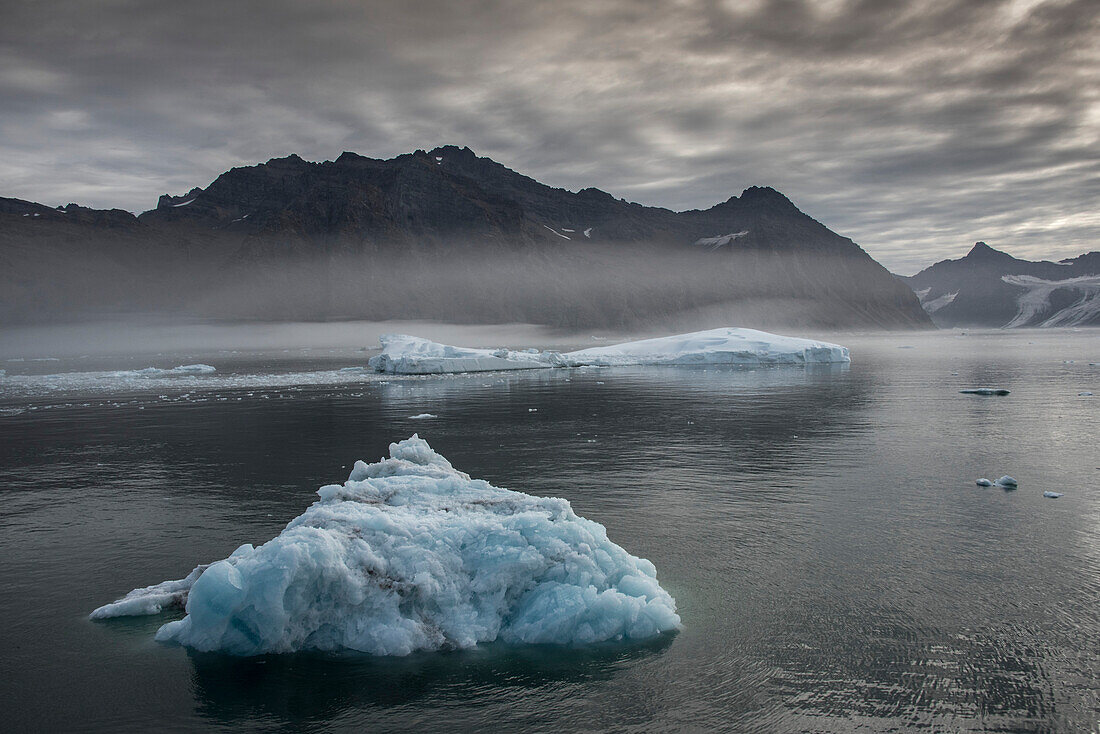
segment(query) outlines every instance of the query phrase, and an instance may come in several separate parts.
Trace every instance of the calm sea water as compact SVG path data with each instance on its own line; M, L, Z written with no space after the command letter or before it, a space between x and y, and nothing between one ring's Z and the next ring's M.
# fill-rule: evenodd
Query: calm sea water
M5 363L0 385L0 703L5 730L133 731L157 729L452 731L1097 731L1100 719L1100 401L1100 365L1098 332L1036 331L836 336L853 350L849 369L612 369L401 379L338 370L364 362L357 353L229 353ZM320 485L344 480L354 459L375 460L414 431L472 476L529 493L567 497L578 513L605 524L612 540L655 563L661 583L676 597L685 629L647 644L612 644L580 649L489 645L475 650L392 659L295 655L239 659L157 644L152 635L166 617L92 623L86 613L133 588L182 576L198 563L224 557L243 542L262 543L307 506ZM154 378L86 373L193 362L214 364L216 375ZM976 477L1017 477L1018 491L975 487ZM959 388L1008 387L1007 397L962 396Z

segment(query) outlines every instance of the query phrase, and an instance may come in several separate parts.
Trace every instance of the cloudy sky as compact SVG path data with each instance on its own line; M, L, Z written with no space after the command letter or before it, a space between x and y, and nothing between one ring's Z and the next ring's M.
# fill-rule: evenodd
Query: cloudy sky
M1023 257L1064 257L1100 247L1100 3L1095 0L339 0L190 0L178 3L131 0L0 0L0 194L52 204L76 203L138 211L154 207L158 194L204 186L225 169L296 152L310 160L332 159L345 149L378 158L448 143L463 145L549 184L575 189L594 185L626 199L677 209L707 207L754 184L774 186L831 228L856 240L889 268L908 274L937 259L960 256L978 238Z

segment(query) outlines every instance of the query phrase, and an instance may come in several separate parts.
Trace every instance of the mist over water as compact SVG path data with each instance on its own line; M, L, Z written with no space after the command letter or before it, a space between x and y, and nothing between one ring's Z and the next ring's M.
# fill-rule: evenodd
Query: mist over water
M913 326L912 313L921 314L913 296L870 259L838 256L805 248L788 252L635 245L561 243L552 247L521 249L490 243L454 243L418 250L353 252L334 245L302 255L282 251L278 243L264 242L259 252L226 256L170 250L107 257L66 253L55 260L41 255L0 298L0 323L16 324L110 320L140 316L227 321L435 320L461 324L532 323L559 329L703 328L747 321L763 327Z

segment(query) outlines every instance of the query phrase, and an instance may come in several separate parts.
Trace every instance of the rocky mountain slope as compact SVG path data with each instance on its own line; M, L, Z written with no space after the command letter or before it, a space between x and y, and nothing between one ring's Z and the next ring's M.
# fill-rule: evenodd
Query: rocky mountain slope
M447 146L380 161L346 152L334 161L311 163L295 155L225 172L207 187L161 197L156 208L136 216L119 210L99 211L71 205L59 210L16 199L0 199L1 319L9 322L50 320L142 310L237 318L443 318L460 321L530 320L559 326L624 325L677 313L712 320L730 317L825 326L924 327L931 325L912 293L855 244L798 210L785 196L770 188L754 187L708 209L678 212L631 203L592 188L575 192L549 187L465 148Z
M1100 252L1093 252L1058 262L1020 260L979 241L964 258L942 261L905 280L912 288L935 323L941 327L964 326L1004 327L1100 325Z

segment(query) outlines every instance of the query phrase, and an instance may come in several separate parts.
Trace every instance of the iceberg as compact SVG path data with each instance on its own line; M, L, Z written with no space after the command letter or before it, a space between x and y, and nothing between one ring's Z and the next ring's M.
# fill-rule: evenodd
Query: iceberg
M368 361L368 366L379 372L394 374L434 374L546 368L554 365L550 360L549 353L541 353L536 350L514 351L503 349L477 349L445 345L415 336L390 334L380 336L383 351Z
M989 487L993 486L993 482L988 479L983 477L976 480L976 485L982 487Z
M839 345L801 338L782 336L745 328L720 328L705 331L590 348L564 353L537 350L475 349L445 345L409 335L386 335L381 338L382 352L367 362L375 371L399 374L432 374L563 367L650 365L801 365L815 363L850 363L849 349Z
M320 498L273 539L258 547L244 545L226 559L194 569L186 578L136 590L90 614L93 618L156 613L170 606L185 605L186 617L163 625L155 637L203 651L220 651L243 656L304 650L361 652L378 655L404 655L420 650L467 648L483 642L574 644L646 638L681 628L673 597L659 585L653 563L634 556L608 539L605 527L575 514L566 499L533 496L496 487L460 472L416 435L390 446L390 456L372 464L357 461L346 483L318 489Z
M673 336L627 342L622 344L589 348L560 355L566 366L691 365L781 365L824 363L850 363L849 349L839 345L802 338L782 336L752 329L726 327Z
M1058 498L1063 496L1063 493L1056 492L1052 491L1044 491L1042 495L1046 498Z
M1015 489L1019 486L1017 480L1011 476L1005 475L998 479L995 484L998 486L1008 489Z

